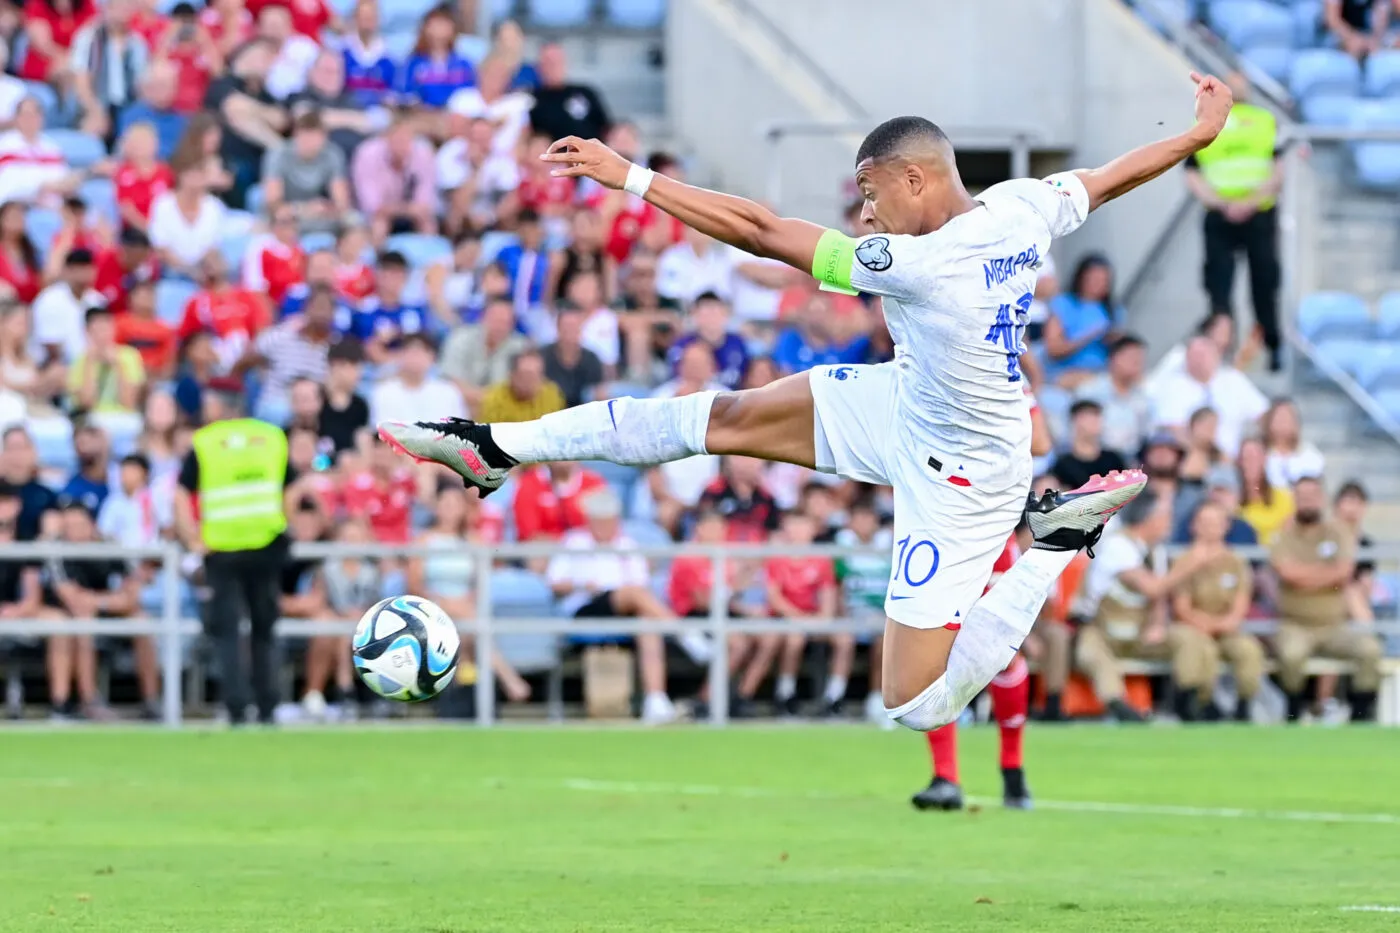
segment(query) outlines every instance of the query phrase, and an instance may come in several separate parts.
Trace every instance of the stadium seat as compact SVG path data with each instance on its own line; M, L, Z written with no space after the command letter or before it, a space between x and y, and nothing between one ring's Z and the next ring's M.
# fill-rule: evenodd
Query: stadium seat
M450 262L453 252L452 243L444 237L419 234L399 234L389 238L386 242L386 249L402 253L412 267L419 268L436 263Z
M626 465L616 464L606 461L588 461L581 464L582 467L597 474L605 480L619 496L624 506L624 515L629 515L635 486L640 482L642 474L638 468Z
M1391 389L1381 390L1373 396L1377 404L1394 420L1400 421L1400 389Z
M1217 0L1209 6L1209 18L1213 29L1236 49L1257 45L1291 45L1295 34L1295 27L1292 15L1282 8L1265 0Z
M263 187L260 183L250 185L245 196L245 205L248 212L256 216L261 216L265 213L266 199Z
M461 35L454 41L454 51L460 56L474 63L479 63L486 57L490 50L490 44L488 40L482 37L474 35Z
M1137 0L1135 6L1143 20L1160 32L1170 34L1176 29L1188 26L1193 18L1194 0Z
M220 244L219 249L225 261L229 276L235 280L241 279L244 260L252 237L247 234L237 234L224 237Z
M1342 292L1317 292L1304 297L1299 305L1297 322L1300 334L1316 344L1335 339L1371 339L1374 328L1371 316L1365 303L1359 296Z
M593 4L591 0L527 0L527 8L530 21L536 27L548 29L571 29L580 27L588 22Z
M1367 344L1366 352L1356 360L1354 377L1361 386L1373 394L1381 390L1400 389L1400 345L1392 342L1375 342Z
M79 188L77 194L87 206L90 218L100 218L114 229L120 227L120 217L115 186L112 181L102 178L93 178L83 182Z
M92 135L71 129L50 129L45 133L62 152L66 161L72 168L79 169L89 168L107 157L107 151L101 140Z
M1349 95L1319 94L1304 99L1301 103L1301 112L1305 122L1313 125L1333 127L1350 126L1352 109L1361 98Z
M489 0L490 8L493 21L498 21L510 18L514 18L516 12L517 0Z
M434 0L393 0L380 5L381 15L381 31L386 32L416 31L420 22L426 13L439 4Z
M60 102L57 94L52 87L45 83L36 81L25 81L25 94L38 100L43 108L45 116L45 125L51 127L58 125L60 117Z
M1290 10L1294 23L1294 39L1297 46L1303 48L1311 47L1317 43L1323 7L1322 0L1295 0Z
M1385 97L1400 93L1400 50L1387 49L1378 51L1367 58L1364 69L1364 88L1367 95L1374 97Z
M504 621L513 618L546 618L553 615L553 594L546 582L536 574L513 568L500 568L493 571L491 577L491 604L493 616ZM500 625L501 633L495 637L495 647L522 673L551 670L559 664L559 645L557 636L540 633L508 634L510 622L506 621Z
M26 214L26 233L40 255L41 259L47 256L51 243L64 224L61 215L56 211L45 208L31 207Z
M382 36L386 53L391 60L401 64L406 61L415 45L417 40L417 30L404 31L386 32Z
M1255 68L1273 80L1282 83L1287 81L1294 50L1287 46L1263 45L1246 48L1241 53L1241 57L1246 66Z
M1364 186L1375 188L1392 188L1400 185L1400 142L1378 141L1357 141L1350 146L1358 180ZM1391 99L1358 101L1351 109L1350 126L1357 129L1386 130L1400 130L1400 97Z
M41 469L50 470L67 475L76 468L76 454L73 449L72 440L73 424L68 418L60 416L29 418L26 425L35 444L38 461Z
M1335 49L1309 49L1298 52L1293 59L1288 87L1296 98L1303 99L1319 94L1354 95L1359 92L1361 84L1361 72L1359 64L1347 54Z
M483 266L491 263L505 247L518 243L518 237L514 234L506 231L492 230L484 233L481 242L481 262Z
M197 293L198 289L194 283L178 279L162 279L156 283L155 290L156 313L158 318L174 326L178 326L183 317L184 308L192 297Z
M666 11L666 0L605 0L605 13L607 21L615 26L626 29L648 30L658 28L663 22Z
M1381 296L1377 306L1376 332L1378 337L1383 340L1400 340L1400 291L1390 291Z
M1346 338L1327 339L1316 345L1318 356L1336 366L1349 375L1355 378L1359 369L1370 352L1374 342L1368 339Z
M303 235L299 242L304 252L308 253L334 249L336 242L335 235L327 232L314 232Z

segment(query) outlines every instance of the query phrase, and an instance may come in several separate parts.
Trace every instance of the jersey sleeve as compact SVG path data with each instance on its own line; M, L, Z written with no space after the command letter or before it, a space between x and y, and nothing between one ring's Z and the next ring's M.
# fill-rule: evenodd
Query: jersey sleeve
M835 289L907 300L920 292L920 282L929 277L931 264L923 238L906 235L875 234L854 238L829 228L819 240L814 256L812 274L818 281Z
M999 195L1014 198L1031 207L1045 222L1052 237L1063 237L1074 231L1085 222L1090 211L1089 195L1081 179L1072 172L1062 172L1040 179L1024 178L1011 180L994 186L983 193L983 200Z

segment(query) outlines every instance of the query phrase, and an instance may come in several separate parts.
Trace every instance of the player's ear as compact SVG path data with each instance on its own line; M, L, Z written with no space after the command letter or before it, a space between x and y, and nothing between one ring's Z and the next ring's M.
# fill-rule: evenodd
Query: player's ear
M921 195L928 184L928 180L922 167L915 163L910 163L904 167L904 181L911 195L917 197Z

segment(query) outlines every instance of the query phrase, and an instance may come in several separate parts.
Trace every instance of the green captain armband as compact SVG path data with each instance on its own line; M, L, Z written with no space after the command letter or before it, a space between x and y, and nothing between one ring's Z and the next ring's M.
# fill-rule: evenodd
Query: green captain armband
M822 289L852 295L859 293L851 287L851 274L858 241L834 229L827 229L820 238L815 250L811 275L822 284Z

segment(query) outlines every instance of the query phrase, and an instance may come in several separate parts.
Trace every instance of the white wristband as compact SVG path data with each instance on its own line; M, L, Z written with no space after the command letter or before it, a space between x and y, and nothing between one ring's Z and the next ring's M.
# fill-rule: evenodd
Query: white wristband
M644 197L651 184L655 173L651 170L634 163L630 167L623 187L625 191L639 198Z

